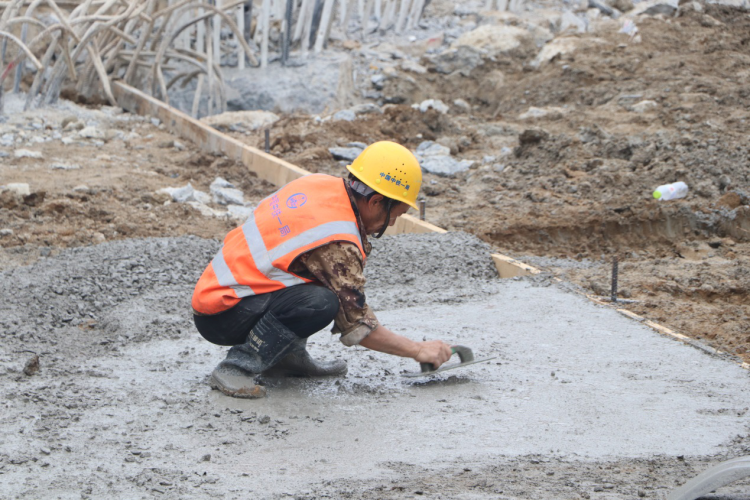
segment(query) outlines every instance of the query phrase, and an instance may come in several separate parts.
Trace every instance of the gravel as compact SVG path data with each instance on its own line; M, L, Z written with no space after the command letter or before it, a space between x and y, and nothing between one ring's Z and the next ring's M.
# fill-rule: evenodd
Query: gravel
M190 301L194 285L220 245L219 241L188 237L133 239L65 250L53 257L44 258L29 266L10 269L0 273L0 287L3 291L0 303L0 338L6 343L32 350L43 350L62 339L71 346L86 344L103 349L121 344L195 334L191 316ZM372 254L366 267L368 302L376 309L440 303L458 303L490 293L498 286L488 244L465 233L402 235L375 240Z

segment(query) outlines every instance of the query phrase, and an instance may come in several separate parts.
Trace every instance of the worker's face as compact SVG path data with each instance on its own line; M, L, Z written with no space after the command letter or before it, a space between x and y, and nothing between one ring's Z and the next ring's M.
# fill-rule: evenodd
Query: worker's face
M385 200L382 195L376 194L369 199L364 210L360 210L362 219L365 226L365 230L367 234L374 234L379 232L383 225L387 216L387 212ZM407 212L409 207L406 203L395 202L391 209L388 225L393 227L397 218Z

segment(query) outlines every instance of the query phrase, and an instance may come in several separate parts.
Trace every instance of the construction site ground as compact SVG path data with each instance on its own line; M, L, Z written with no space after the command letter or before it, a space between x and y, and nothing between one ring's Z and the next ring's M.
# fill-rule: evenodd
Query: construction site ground
M382 321L404 334L459 341L500 359L436 381L402 383L399 374L416 364L345 347L321 333L312 345L316 355L347 359L351 372L344 381L276 382L263 401L233 401L207 388L207 376L225 351L200 339L190 324L189 301L192 285L237 219L208 215L157 190L188 184L205 192L217 176L242 189L247 202L255 203L275 190L237 162L203 152L150 120L104 106L84 107L67 103L22 113L22 100L7 94L0 134L24 135L21 143L0 146L0 184L29 183L29 195L0 192L1 368L0 497L319 498L663 498L672 488L721 460L750 453L750 377L737 363L750 360L750 213L747 187L750 177L749 15L723 6L706 6L704 11L639 22L641 44L618 32L575 35L596 42L533 70L526 54L501 57L452 80L433 72L385 81L384 93L406 101L350 122L285 115L272 129L271 153L311 171L344 175L345 169L329 152L330 147L392 138L414 149L424 140L435 140L478 165L455 177L425 176L428 221L445 228L471 233L487 246L451 234L445 240L383 239L418 264L405 275L396 254L367 265L396 276L388 281L373 275L370 287ZM570 291L608 296L612 256L620 259L620 292L625 308L725 353L719 357L670 339ZM498 251L543 269L543 277L501 283L490 276L489 251ZM689 183L688 198L662 203L649 198L654 186L678 180ZM423 113L407 104L429 98L468 101L470 109ZM749 498L747 480L708 498ZM543 119L520 120L530 106L563 108ZM484 254L487 260L471 278L462 277L461 266ZM262 148L263 135L234 134L237 139ZM40 357L40 370L22 368L34 353ZM632 105L647 99L658 105L638 113ZM90 138L79 134L91 121L100 124ZM41 158L15 156L19 148L43 153ZM420 284L419 269L435 279ZM554 275L570 285L551 284Z
M658 334L610 308L596 305L545 277L501 281L495 277L487 245L463 233L392 236L376 243L368 271L370 301L384 324L411 338L440 338L474 347L477 357L498 356L491 361L426 379L403 379L400 374L419 369L413 361L342 346L334 336L320 332L308 343L313 357L345 359L350 367L347 377L324 380L268 379L265 400L235 400L209 388L208 375L227 350L205 342L194 330L188 308L194 282L220 243L196 237L134 238L71 249L0 274L2 289L0 380L4 410L0 419L0 485L6 498L415 498L531 498L658 499L711 465L750 452L748 421L750 376L736 363ZM750 481L725 486L715 498L745 500ZM23 365L36 354L39 363Z

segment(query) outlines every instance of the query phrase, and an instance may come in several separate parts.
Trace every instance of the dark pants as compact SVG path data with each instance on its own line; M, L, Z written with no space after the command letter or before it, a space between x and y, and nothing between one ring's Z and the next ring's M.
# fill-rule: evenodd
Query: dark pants
M325 287L309 284L291 286L275 292L242 298L233 308L215 315L205 316L194 315L194 322L200 334L211 343L224 346L244 344L250 331L264 314L271 313L282 324L300 338L306 338L319 331L333 320L339 309L339 300L335 293Z

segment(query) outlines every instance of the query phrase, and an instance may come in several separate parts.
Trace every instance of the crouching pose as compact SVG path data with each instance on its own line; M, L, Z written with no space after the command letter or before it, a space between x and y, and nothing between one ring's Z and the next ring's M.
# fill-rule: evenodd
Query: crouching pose
M384 141L371 144L347 168L350 173L348 180L318 173L292 181L262 201L247 221L227 235L221 248L199 279L192 298L195 326L205 339L215 344L231 347L226 357L212 372L211 386L230 396L252 398L265 396L265 390L254 382L258 374L302 376L342 376L348 371L344 361L322 362L312 359L306 349L307 338L334 321L334 333L341 333L340 341L347 346L360 345L374 350L440 366L451 357L451 346L439 340L417 342L396 334L380 324L366 302L363 269L371 247L367 236L380 237L410 206L415 207L423 175L417 160L409 150L393 142Z

